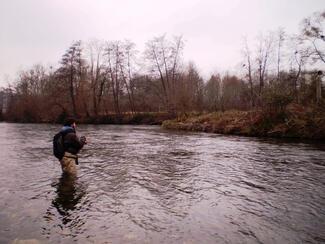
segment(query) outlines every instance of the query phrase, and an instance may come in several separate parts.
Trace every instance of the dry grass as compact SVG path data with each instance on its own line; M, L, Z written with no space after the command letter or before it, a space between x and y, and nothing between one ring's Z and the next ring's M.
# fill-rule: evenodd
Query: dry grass
M316 139L325 139L325 112L319 112L318 108L305 107L294 104L290 104L282 111L234 111L216 112L207 114L180 116L177 119L164 121L162 126L167 129L198 131L226 134L233 134L249 136L285 137Z

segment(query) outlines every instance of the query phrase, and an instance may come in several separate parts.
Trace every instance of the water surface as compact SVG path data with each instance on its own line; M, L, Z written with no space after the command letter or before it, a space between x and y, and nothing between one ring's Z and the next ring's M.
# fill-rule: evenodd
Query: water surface
M270 139L259 139L200 133L185 133L166 131L154 126L114 126L110 125L82 126L78 128L79 135L86 135L90 142L80 154L77 179L73 179L62 176L59 164L52 155L52 138L60 126L41 124L14 124L0 123L0 243L9 243L15 240L37 240L42 243L246 243L325 243L325 146L320 143L292 142Z

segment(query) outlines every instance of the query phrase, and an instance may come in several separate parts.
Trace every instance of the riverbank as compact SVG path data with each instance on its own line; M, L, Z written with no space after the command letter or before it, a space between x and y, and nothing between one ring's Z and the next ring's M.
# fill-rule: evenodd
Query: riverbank
M184 115L172 120L163 121L162 127L167 129L193 131L214 133L240 135L247 136L267 137L290 138L313 139L325 139L325 113L318 108L304 107L298 105L292 104L279 111L270 110L266 111L231 111L219 112L197 115Z
M173 119L177 116L164 112L139 112L135 113L123 113L118 115L116 114L101 115L95 116L78 116L77 120L79 124L118 124L141 125L161 125L164 121ZM57 117L53 116L53 118L37 118L28 116L16 118L7 118L4 116L1 121L1 116L0 121L10 122L17 123L58 123L60 124L64 122L65 118L70 115L63 114Z
M181 130L202 132L261 137L296 138L307 139L316 139L318 140L325 139L325 108L319 107L305 107L295 104L291 104L280 110L274 110L267 109L251 111L239 111L233 110L222 112L207 113L203 114L195 113L174 115L164 112L150 112L124 113L119 115L113 114L97 116L81 116L77 119L79 124L108 124L151 125L162 125L164 129ZM3 119L7 122L28 123L62 123L67 115L60 116L55 119L45 119L24 117L19 119L9 120Z
M102 116L90 117L86 117L78 119L78 122L84 124L118 124L141 125L160 125L165 121L176 118L174 116L167 113L151 112L141 112L139 113L133 113L135 114L130 113L120 114L121 115L114 114Z

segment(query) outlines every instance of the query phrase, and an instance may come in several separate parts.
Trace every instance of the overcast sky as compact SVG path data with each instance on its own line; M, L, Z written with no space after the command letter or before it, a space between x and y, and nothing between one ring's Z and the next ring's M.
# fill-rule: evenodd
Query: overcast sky
M28 68L37 63L56 66L64 52L74 40L81 40L86 41L94 38L108 40L129 39L136 43L138 49L142 52L145 42L155 36L166 34L170 37L174 35L183 35L185 41L184 58L195 62L203 74L207 75L215 71L233 70L239 61L242 42L244 35L252 39L260 33L283 27L289 33L298 32L299 24L301 20L316 11L325 10L325 0L54 0L0 0L0 86L6 84L6 80L14 78L18 70Z

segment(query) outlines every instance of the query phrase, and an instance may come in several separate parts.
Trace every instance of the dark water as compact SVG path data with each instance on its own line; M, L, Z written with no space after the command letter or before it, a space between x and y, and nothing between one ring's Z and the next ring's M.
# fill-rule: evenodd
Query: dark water
M325 243L325 146L321 144L258 139L198 133L181 133L165 131L158 127L142 126L80 126L78 134L87 136L91 143L81 152L78 179L69 179L62 177L59 164L52 155L51 138L60 127L51 125L26 125L1 123L0 128L0 243L9 243L13 241L28 240L38 243L120 243Z

